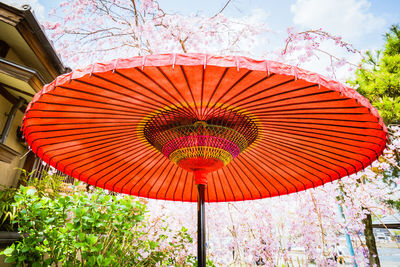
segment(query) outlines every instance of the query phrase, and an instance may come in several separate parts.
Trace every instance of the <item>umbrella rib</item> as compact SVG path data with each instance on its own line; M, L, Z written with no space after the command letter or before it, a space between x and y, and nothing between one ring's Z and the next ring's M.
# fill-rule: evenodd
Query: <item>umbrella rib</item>
M118 163L120 164L119 165L115 164L117 165L112 164L107 167L102 169L95 173L90 174L87 178L87 179L86 183L89 179L89 178L101 172L110 168L112 169L110 170L101 176L99 176L94 186L98 187L97 186L97 185L99 182L101 180L111 173L119 169L120 168L125 167L125 162L123 161ZM140 147L135 149L136 150L132 150L132 146L131 145L130 150L128 153L124 154L124 159L125 161L129 159L134 159L136 156L137 151L140 150ZM112 176L115 177L116 177L123 172L123 171L127 169L125 168L118 173ZM112 160L119 157L117 156L114 158L109 159L110 162Z
M54 143L41 144L40 143L36 149L36 153L40 148L45 147L49 145L61 144L65 142L54 142L56 143L52 142ZM83 140L81 139L86 140L88 138L92 138L101 137L105 136L106 137L109 135L107 134L102 134L104 135L100 135L91 137L86 137L78 139L70 140L72 141ZM34 147L34 142L38 140L39 139L36 139L31 142L30 146L32 149L33 151ZM45 140L49 138L42 138L40 139L45 139Z
M109 147L113 146L115 144L120 144L118 143L124 144L128 143L132 141L131 137L128 138L126 137L122 138L119 138L115 140L111 141L107 140L106 142L99 144L89 146L85 147L85 151L84 153L88 153L96 151L104 148L108 146ZM51 166L51 161L55 158L61 156L65 156L72 153L79 151L82 151L82 147L81 149L76 149L71 151L65 152L56 153L49 158L49 163ZM73 155L68 157L60 159L55 162L56 163L55 168L57 169L58 164L62 162L63 161L68 160L77 156L78 155ZM48 152L47 150L44 154L43 152L43 158L45 153L49 153ZM96 147L95 149L90 150L90 149ZM83 152L82 152L82 154L77 154L82 156Z
M272 159L270 156L266 154L262 151L256 148L254 148L251 154L253 157L266 160L279 169L291 177L295 180L303 185L304 190L306 189L306 185L301 181L289 173L281 167L277 165L276 165L269 160L269 158ZM300 173L289 165L285 164L287 161L283 163L276 159L273 159L275 161L289 169L311 183L314 188L316 186L315 185L313 181ZM322 178L304 169L303 170L306 172L315 177L323 183L324 182ZM280 176L291 184L292 184L294 188L298 191L296 186L289 181L281 175L278 173L279 177ZM301 169L303 169L296 163L290 162L294 165ZM330 181L332 181L332 177L324 172L325 175L329 177ZM269 151L274 151L275 150L269 148L269 147L264 148ZM279 156L274 154L275 153L270 153L275 156L279 159ZM311 167L311 166L302 162L305 165ZM265 157L267 158L262 158L261 155ZM320 172L319 170L314 168L316 170Z
M44 123L46 124L41 123L37 124L27 125L25 129L29 128L27 127L44 126L51 126L70 125L93 124L100 124L100 122L92 122L88 121L90 122L71 122L53 123ZM106 122L101 122L101 124L105 124L109 123L110 124L114 123L115 124L117 122L112 122L104 121ZM136 124L138 123L129 123L129 125ZM127 124L126 121L125 124Z
M264 111L264 109L257 109L257 111L265 115L275 116L282 115L280 116L291 115L358 115L371 116L371 113L367 112L350 112L349 110L359 109L363 109L364 108L359 106L357 107L326 107L304 108L291 109L271 110L267 110L271 108L266 107ZM313 112L313 110L321 110L321 111L317 112ZM307 111L309 110L311 112L299 112L302 111ZM308 104L306 103L302 103L302 105ZM343 111L339 113L339 109ZM322 112L323 109L327 112ZM329 111L334 109L334 112ZM250 108L246 108L247 111Z
M196 117L196 113L192 108L185 98L183 96L180 91L179 91L175 85L164 72L160 67L157 67L157 71L158 69L159 71L169 83L175 90L177 92L187 105L188 110L192 113L194 117Z
M184 194L186 186L187 178L188 180L188 174L189 174L186 170L186 175L184 185L183 183L182 195L181 197L182 201L184 198ZM192 199L191 197L190 200Z
M200 108L200 119L203 120L204 120L203 115L204 115L203 104L204 88L205 71L205 68L202 68L202 74L201 87L201 91Z
M224 197L224 201L227 201L227 199L224 187L222 185L222 181L221 177L222 177L219 173L219 171L218 171L216 172L215 172L218 177L219 182L220 180L221 187ZM235 199L233 192L228 181L227 182L228 186L230 190L232 193L233 198ZM224 176L226 180L227 180L225 176Z
M200 118L200 114L198 114L198 111L195 99L193 93L193 92L191 88L186 74L184 69L182 65L180 65L180 68L184 77L185 81L191 95L193 102L196 115L197 118Z
M315 158L319 160L333 165L343 169L347 174L348 175L349 175L348 170L344 167L327 160L314 155L308 154L310 153L305 153L302 150L294 149L290 146L285 146L287 145L280 146L280 142L274 143L276 142L270 142L267 144L269 145L264 148L274 151L279 154L277 154L277 156L284 151L287 153L286 157L292 158L293 160L297 160L287 155L288 154L292 155L294 150L300 154L296 154L296 155L301 158L305 158L303 154L305 154L311 157L311 158ZM324 165L324 167L331 170L336 173L340 178L341 174L336 170L331 168ZM318 165L322 165L321 164L309 158L306 159ZM321 154L323 156L337 161L339 161L335 159L325 155ZM276 150L270 148L275 146ZM343 162L349 165L352 165L345 162ZM308 165L303 162L302 163L304 164L308 166ZM253 148L256 149L258 148Z
M297 138L295 137L300 137L311 138L325 141L332 142L339 144L341 144L357 148L361 148L364 149L369 150L376 153L377 152L373 149L368 147L358 146L360 145L354 145L350 143L346 143L336 140L334 141L329 139L323 138L319 136L318 137L314 136L312 137L305 135L301 133L300 132L295 134L277 130L271 131L268 129L263 131L266 132L271 132L271 134L275 133L279 133L292 136L291 138L299 140L308 141L306 140ZM325 137L327 135L320 135ZM355 140L353 141L358 141L359 143L359 140ZM373 144L375 143L370 142Z
M142 175L138 182L147 177L147 178L144 184L139 189L137 194L140 195L141 195L141 191L145 185L149 182L155 173L158 169L159 168L150 168ZM166 166L164 167L163 172L166 168L166 167L170 165L166 158L164 157L160 154L161 158L161 160L158 160L156 161L162 165L164 165L165 162L167 162ZM134 183L136 184L132 187L131 186L130 193L128 194L132 194L132 190L135 188L138 183ZM140 169L136 175L137 175L143 171L144 169L145 168ZM147 197L149 198L150 189L147 193ZM152 171L154 172L150 175L147 175ZM156 181L152 184L154 185L156 182ZM151 161L154 162L154 160Z
M296 114L306 115L309 114L331 114L336 115L351 114L349 115L355 114L359 114L370 115L370 113L369 112L365 112L353 113L346 110L363 109L368 109L364 107L358 106L344 106L339 109L344 111L342 112L337 112L338 111L339 107L318 107L298 108L284 109L270 110L268 111L269 108L267 106L267 110L263 110L263 114L267 114L276 113L276 115L280 115L280 114L284 115L289 114L287 115ZM311 111L313 110L326 110L328 111L326 112L308 112L310 113L304 112L302 113L298 111ZM332 110L337 111L335 112L328 112L330 110ZM308 103L300 103L304 105ZM294 113L289 113L289 112L293 112ZM281 107L283 106L279 106L277 107ZM256 109L259 110L261 109Z
M216 180L213 175L212 172L210 175L209 173L209 177L211 174L211 179L209 180L212 180L213 187L215 195L216 200L217 202L219 198L218 195L216 188ZM208 201L210 201L209 198Z
M136 129L135 125L131 125L133 124L129 125L120 125L102 126L89 127L81 128L63 128L59 129L43 130L36 130L34 129L28 133L27 131L26 136L27 139L31 134L38 133L45 133L56 132L74 130L84 130L95 129L114 128L127 129ZM44 126L46 126L45 124ZM125 126L127 127L124 127Z
M381 148L381 145L376 143L376 142L369 141L358 139L351 138L340 136L328 134L332 131L330 131L323 129L317 129L319 130L327 133L317 133L315 132L302 130L302 131L297 130L297 128L284 127L280 127L272 125L268 125L268 130L262 130L264 131L285 132L282 130L287 130L291 131L296 132L296 135L303 135L302 133L316 134L325 136L330 137L343 139L351 141L366 143L368 143L372 145L377 145ZM353 133L344 133L350 135ZM304 127L304 129L310 129L305 127ZM360 136L365 136L363 135L357 135ZM273 129L277 129L278 130L273 130ZM376 137L374 136L369 136L372 137Z
M104 183L104 188L106 188L108 183L116 177L117 177L123 172L127 170L133 166L134 165L138 163L138 161L147 155L153 156L155 151L151 150L149 150L144 153L140 154L141 157L140 158L136 157L135 159L138 159L138 160L135 161L130 163L128 166L124 166L124 168L117 173L117 174L112 177L108 178ZM127 176L124 176L122 177L112 184L112 191L115 191L115 186ZM129 172L129 174L137 168L140 164L139 165ZM134 178L131 178L128 182L132 180ZM122 191L122 187L120 191L121 193ZM119 169L121 167L120 165ZM157 154L156 155L157 157Z
M57 93L52 93L51 95L53 96L75 100L81 100L79 101L94 103L101 104L109 106L115 106L136 110L147 112L149 112L153 110L155 108L152 109L144 106L140 107L136 104L135 103L127 102L131 105L128 105L128 106L115 103L111 103L106 101L100 101L91 99L76 97L69 96L56 94ZM57 86L60 88L72 91L74 91L67 87ZM119 102L120 102L120 100L116 100ZM103 95L102 98L104 98L105 99ZM143 113L139 113L137 114L141 114ZM150 104L149 104L150 106L152 105Z
M354 126L348 125L331 124L323 123L325 124L321 123L303 122L301 123L303 124L312 125L329 126L340 127L347 128L351 128L367 130L380 130L380 129L369 127ZM286 121L282 123L295 124L299 124L296 122ZM272 122L270 121L260 120L260 121L264 122L262 121L268 122Z
M205 202L209 202L210 198L209 191L209 183L205 188L205 195L204 200Z
M190 179L191 184L190 189L191 187L190 193L191 197L190 195L190 199L191 201L194 201L192 202L197 201L197 199L193 200L193 193L195 190L194 182L195 178L194 180L194 175L195 174L191 173L192 175L192 179Z
M132 172L136 170L137 168L141 166L141 164L139 164L139 160L143 162L149 160L150 158L152 163L153 162L162 155L161 154L153 150L149 150L144 153L140 154L135 162L131 162L124 170L129 170L129 174L132 175ZM135 173L128 181L123 184L120 190L121 194L126 185L134 179L136 174ZM116 191L115 190L116 185L122 181L126 176L120 178L120 179L113 183L113 187L112 191ZM108 179L104 184L105 187L112 179ZM141 177L135 184L140 181L143 177ZM131 171L130 168L135 165L136 165Z
M276 157L275 161L276 161L283 165L294 172L298 172L296 171L285 164L288 160L286 160L283 162L276 160L281 158L281 156L292 159L295 162L290 162L294 165L303 170L307 172L311 175L316 177L321 180L321 178L317 176L313 173L308 171L297 164L297 162L301 162L302 164L328 176L331 182L333 181L333 180L332 176L308 164L303 161L304 157L300 155L295 154L296 156L300 158L301 159L297 159L291 156L293 154L288 151L273 145L264 148L270 153ZM338 175L338 178L340 178L340 173L336 170L331 168L324 165L323 167L330 170L334 172ZM256 151L261 154L265 155L263 151L257 148L254 148L254 151ZM321 165L315 161L308 158L305 159L307 160L314 163L318 165ZM302 176L307 180L311 182L314 186L313 182L306 177L302 175L300 176ZM344 169L342 166L336 165L337 166ZM287 153L282 153L282 152L286 152ZM272 149L275 148L277 149ZM277 153L272 153L275 152Z
M280 166L271 161L269 155L264 154L266 153L261 153L263 157L258 153L256 153L257 149L253 149L252 151L247 152L244 156L246 155L247 157L252 156L252 158L261 159L269 163L273 166L279 169L301 184L303 185L304 189L306 188L305 184L301 181L299 180L295 177L291 175ZM269 169L279 176L284 180L285 180L290 184L291 184L296 191L297 192L298 190L296 185L295 185L274 169L272 168L268 165L266 165ZM284 164L284 166L296 173L302 176L307 180L312 183L312 184L314 188L314 184L313 181L302 175L296 171L291 169L290 167ZM267 171L263 166L259 166L265 171ZM272 177L276 180L280 183L279 180L274 177ZM284 186L288 193L287 187L282 184ZM318 177L316 175L316 177L322 181L323 180ZM279 161L275 160L273 161L280 163Z
M292 78L288 80L271 86L263 89L250 95L251 96L246 96L244 99L249 99L262 93L273 89L278 88L284 85L287 85L291 83L297 81L293 78ZM239 92L232 96L227 100L224 103L226 104L237 97L250 89L259 83L270 78L272 76L268 76L263 78L257 82L245 88L244 88ZM265 97L267 98L296 91L300 89L293 89L286 92L279 93L269 96ZM244 100L240 99L230 104L231 105L235 105L237 104ZM242 105L248 104L252 102L257 102L253 100L250 100L250 101ZM262 100L265 98L261 98L258 100ZM311 87L313 86L308 86L305 88Z
M214 102L213 106L209 109L207 110L206 117L207 117L210 111L211 110L217 105L222 98L226 95L238 84L248 76L248 75L253 71L249 70L237 80L236 81L233 85L229 87L229 89L222 94L218 100ZM211 98L210 99L211 101Z
M101 79L112 84L128 90L138 95L140 95L146 97L154 102L161 102L154 99L154 98L135 90L131 88L116 82L110 80L100 76L93 74L94 77ZM149 92L155 95L161 99L162 99L168 103L172 104L172 102L164 98L149 88L138 82L130 78L116 70L114 73L135 84ZM109 90L120 94L121 94L130 98L135 99L129 94L124 94L117 91Z
M94 107L92 106L88 107L87 105L83 105L68 103L63 103L51 102L39 100L34 103L36 104L43 104L53 106L60 106L75 107L82 108L99 109L98 107ZM130 114L132 113L132 109L131 107L127 108L125 109L127 110L114 108L101 107L101 110L107 110L112 111L125 112ZM35 109L34 107L31 107L30 111L44 111L40 109ZM139 113L135 112L135 114L147 115L146 114L148 113ZM59 96L62 97L66 98L68 97L63 96ZM53 110L45 110L48 111L55 111ZM72 111L67 111L70 112L74 112Z
M283 105L282 104L278 104L273 106L264 106L267 104L275 103L280 101L284 101L281 99L277 100L266 103L260 103L256 105L249 105L249 107L247 107L246 106L246 110L251 111L263 111L274 108L279 107L283 107L283 106L287 107L290 106L316 104L320 104L330 102L350 101L349 100L351 99L341 98L334 98L336 99L317 100L304 102L288 103L287 103ZM294 98L292 98L287 98L283 100L290 100ZM253 107L258 107L256 106L263 106L260 108L255 108ZM244 108L245 108L245 107L241 107Z
M216 198L216 202L217 201L219 202L220 197L218 196L218 192L216 183L218 180L219 186L220 187L222 192L223 192L223 197L224 197L223 199L226 200L226 197L220 180L218 179L217 178L214 172L212 172L211 175L213 182ZM222 201L222 199L220 200Z
M57 93L52 93L52 95L64 98L79 100L86 102L96 103L103 104L111 106L117 106L126 108L135 109L141 110L147 112L151 112L154 108L154 106L162 107L154 104L156 103L151 103L147 102L142 99L130 98L140 103L146 104L147 106L141 105L143 106L138 106L138 104L119 98L117 98L100 94L96 94L68 87L62 86L57 87L62 89L80 93L94 96L100 99L104 99L104 101L96 100L85 98L69 96L56 94ZM85 83L87 85L101 89L106 91L109 89L98 86ZM114 100L118 103L110 103L110 100ZM128 104L129 105L123 105L119 103Z
M91 116L83 117L51 117L40 116L36 117L30 117L30 119L34 118L35 119L52 119L56 118L61 119L72 119L76 120L80 119L81 120L88 119L92 120L96 119L100 120L101 119L114 119L116 118L108 117L99 118L97 117L89 117ZM131 120L136 121L140 122L141 121L135 118L118 118L118 120L124 120L122 121Z
M168 179L169 178L171 178L171 182L169 183L168 184L167 190L165 190L164 197L165 200L168 191L170 187L172 181L175 176L177 171L176 165L172 163L170 164L168 163L164 170L167 169L167 166L170 166L170 168L167 174L166 176L165 174L165 179L163 180L161 185L158 188L156 192L155 199L158 199L158 194L159 194L161 189L165 183ZM156 183L155 181L152 186L148 192L151 192L153 189ZM175 169L174 173L170 175L170 174L173 169ZM161 172L164 173L164 171ZM169 162L171 161L166 161ZM160 179L159 177L158 179Z
M66 137L79 136L87 134L102 133L108 133L117 132L122 133L120 132L127 133L132 131L132 130L128 128L126 131L120 131L119 129L113 130L108 130L98 131L79 133L69 134L65 134L61 135L44 137L36 138L32 143L39 140L45 140L59 138ZM80 128L76 128L74 129L67 129L70 130L80 130Z
M271 118L270 114L266 116L258 116L259 119L267 122L270 121L277 121L275 120L283 121L284 119L289 120L317 120L326 121L343 122L347 122L366 123L373 123L378 124L378 122L376 121L364 121L347 119L343 119L317 118L296 117L277 117Z
M106 120L123 121L134 122L138 123L142 121L140 117L135 117L127 115L122 115L126 117L120 117L121 115L114 117L111 116L93 117L89 115L87 117L84 113L85 116L68 117L64 116L60 116L60 114L57 115L59 116L43 116L45 115L31 117L31 119L38 119L42 120L51 119L57 119L64 120L62 119L69 120L89 120L87 119L94 120Z
M179 168L175 165L173 163L173 167L175 167L175 171L173 175L171 177L171 181L168 185L167 190L166 190L164 195L164 199L166 199L167 195L170 190L170 187L172 190L171 184L172 186L172 181L176 180L175 176L176 177L179 177L178 179L179 179L176 183L176 184L177 185L180 179L180 177L177 175L178 171L178 170L182 169L180 168ZM176 186L175 187L173 195L173 200L174 198L176 188ZM158 195L158 194L159 193L155 194Z
M232 175L229 177L231 177L234 179L232 179L234 183L234 185L235 183L240 192L242 196L243 201L245 198L244 194L241 187L239 185L237 181L237 179L233 178L234 177L233 174L229 168L223 168L220 170L222 170L226 178L227 177L228 177L225 172L225 170L230 171L228 172ZM236 200L236 197L233 198ZM234 192L233 194L235 195ZM240 178L239 176L238 178Z
M286 194L289 194L289 190L287 186L282 183L281 183L279 179L278 179L269 171L261 165L259 167L265 172L274 180L281 186L286 190ZM268 169L269 169L274 172L280 176L290 184L297 190L295 185L275 171L268 166L267 165ZM279 196L281 194L279 189L278 191L274 184L267 179L266 179L277 191ZM248 155L253 155L253 153L251 152L247 152ZM243 157L243 160L247 161L246 157ZM269 161L268 159L265 160ZM254 159L254 156L253 157Z
M309 127L299 126L296 125L296 128L290 127L288 125L289 129L293 129L295 132L297 128L298 128L310 130L317 130L321 131L332 132L341 134L345 134L358 136L369 137L377 138L383 140L384 140L383 138L376 135L362 134L353 132L349 132L334 130L328 129L330 130L325 129L320 127L316 128ZM276 128L280 126L282 126L278 124L267 124L268 127ZM286 126L285 124L284 126ZM326 126L325 124L324 126Z
M158 188L156 192L155 199L158 199L158 195L161 189L166 181L169 177L172 170L175 165L176 167L176 165L172 163L170 165L170 161L166 161L169 163L167 165L161 173L164 173L164 170L166 170L169 165L170 167L168 171L166 176L165 174L165 179L163 180L161 185ZM153 189L157 181L156 180L148 191L149 194ZM167 192L171 183L170 182L166 191L165 190L165 194L164 199L165 197ZM171 181L176 173L176 169L175 167L175 171L173 175L171 175ZM158 179L160 179L159 177Z
M176 176L178 177L178 182L177 180L176 184L173 194L173 201L177 200L176 199L175 197L177 192L176 191L181 181L183 169L182 168L178 168L180 172L180 174ZM168 191L167 192L168 194Z
M226 75L227 71L228 73L229 68L225 68L225 69L218 82L214 88L214 89L208 101L206 107L205 105L204 112L208 112L208 108L211 100L213 97L216 91L219 87L223 79ZM203 114L203 119L206 115ZM204 120L206 120L205 118Z
M281 98L272 101L259 103L260 101L268 99L274 96L268 96L260 98L256 100L250 101L245 104L241 104L240 107L243 108L247 109L248 104L251 107L263 106L268 108L269 107L265 105L267 105L280 102L290 100L288 101L298 100L302 98L306 98L312 96L312 97L327 94L334 94L337 92L326 90L328 91L322 91L306 94L301 95L291 96L285 98ZM303 88L296 89L282 93L279 94L281 95L286 93L290 93L293 91L299 91L308 89L314 87L316 87L316 85L312 85L312 86L303 87ZM307 101L306 103L311 103L311 101ZM342 100L346 100L348 99L344 99ZM298 104L300 103L295 103Z
M100 163L96 164L97 165L89 168L87 168L83 171L79 172L79 178L77 179L81 180L80 178L83 173L99 166L106 162L102 160L108 157L115 155L115 157L121 156L120 152L124 152L133 147L140 147L140 143L133 146L129 146L127 147L123 144L119 145L119 146L108 149L101 153L97 154L97 156L102 156L93 160L89 162L91 163L95 163L100 161ZM64 166L63 170L64 174L66 169L69 166L78 162L82 162L82 164L74 167L71 171L71 176L76 170L77 169L88 164L84 161L77 159L79 160L73 161L75 162L70 162ZM114 153L114 151L120 148L125 146L125 149L120 150ZM112 158L108 160L107 161L114 159Z
M345 149L332 146L311 141L304 141L305 143L309 143L331 148L347 152L351 154L357 154L355 155L365 156L370 161L370 165L372 163L371 159L369 156L353 151ZM325 151L334 155L340 156L357 161L361 164L363 168L365 168L364 164L359 160L355 158L344 156L340 154L329 151ZM312 147L310 148L320 149L317 147L311 146L305 145L307 144L302 144L298 142L294 142L294 144L297 144L301 146ZM272 138L281 142L281 140L289 141L288 144L291 141L285 138L283 138L280 134L279 138ZM270 135L269 134L270 138L275 136ZM267 136L265 133L263 137ZM294 139L297 140L301 140L299 139Z
M356 115L360 116L360 115L364 116L368 116L371 114L367 113L361 113L343 112L322 112L304 113L298 113L300 112L292 113L274 113L274 111L268 112L263 112L263 115L264 113L266 117L271 117L275 118L279 116L283 117L284 118L292 118L288 116L299 115ZM273 113L275 114L270 114Z
M247 96L232 103L229 105L237 105L243 101L248 100L248 101L239 105L244 108L247 104L251 106L255 103L264 100L278 96L279 96L295 92L306 90L318 86L314 84L292 89L282 92L277 93L270 95L258 98L256 99L258 100L249 100L251 97L258 96L262 93L269 91L273 89L276 89L282 86L287 85L297 81L293 79L287 81L265 88L260 91L255 93L250 96L247 97ZM275 100L276 101L298 98L304 96L302 95L300 96L288 97L286 98ZM329 91L322 91L319 93L331 92L333 92L328 90ZM270 102L273 103L274 101Z
M306 143L309 143L314 144L318 146L318 145L335 149L347 152L351 154L357 154L355 155L365 156L370 161L370 165L372 163L371 158L368 156L354 151L325 144L323 144L316 142L305 140L297 138L291 138L297 141L302 141ZM287 138L283 138L282 134L281 136L280 134L279 138L275 138L275 140L283 140L287 141L291 142ZM362 162L357 159L350 157L348 157L348 159L352 159L356 161L360 162L364 169L364 165ZM269 134L265 134L264 132L264 137L267 136L272 137L274 140L275 135ZM340 157L340 154L335 153L328 151L326 152L328 152L335 155L339 155ZM300 145L304 145L302 144L298 142L292 142ZM318 149L318 147L310 146L313 148ZM305 147L307 145L305 144L304 144ZM308 144L307 147L309 147Z
M163 107L155 104L156 103L160 102L155 99L146 95L135 91L130 88L127 88L131 91L135 92L135 93L144 97L151 100L152 102L145 101L143 98L138 98L131 96L133 95L123 93L116 90L112 90L111 88L102 86L88 82L83 81L79 80L74 80L74 81L85 85L94 87L105 91L109 91L119 95L145 103L150 105L151 106L157 106L161 108ZM64 87L64 86L61 88L69 88L75 91L95 96L104 97L102 98L106 97L104 95L86 91L75 89L77 88ZM131 102L128 101L120 98L116 97L107 96L106 98L130 104ZM109 82L115 85L118 85L119 87L126 88L122 86L115 83ZM98 76L92 76L95 77L100 77Z
M74 144L66 146L63 146L63 149L68 148L75 147L79 147L82 145L90 144L93 143L104 140L111 140L108 138L102 138L104 139L100 139L87 142L79 142L79 144ZM43 146L51 145L62 144L64 143L57 142L57 143L46 144ZM54 151L56 150L60 150L60 148L55 148L45 151L48 152ZM126 135L124 134L120 135L114 135L114 139L116 137L126 137ZM86 139L88 138L82 138L73 140L74 141L88 140ZM91 138L102 137L108 137L108 135L100 135L102 136L97 136Z
M52 113L61 113L80 114L89 114L112 115L125 116L134 117L138 117L140 118L144 116L131 116L132 112L127 111L123 111L121 112L125 112L128 114L117 113L105 112L97 111L99 112L91 111L79 111L61 110L40 110L32 109L32 111L41 112L45 113L48 112L51 114ZM111 115L110 118L112 118ZM100 108L95 108L98 109ZM140 114L142 113L137 113ZM91 108L90 106L89 108Z
M347 164L353 167L355 171L357 171L356 167L353 165L349 163L339 159L334 158L328 155L325 155L315 151L311 150L310 150L306 147L299 147L292 144L288 144L279 140L274 142L274 140L272 139L267 139L265 138L264 140L268 141L268 144L272 143L286 147L295 151L300 151L298 152L303 153L309 155L309 154L304 151L309 151L310 153L314 153L318 155L323 156L342 163ZM333 162L328 161L326 161L334 165L338 165L336 164L331 163ZM347 170L347 169L343 167L349 175L350 175ZM314 156L315 157L322 160L321 158ZM297 148L299 149L294 149Z
M255 179L256 178L259 181L261 185L265 188L269 195L270 198L272 196L271 192L268 188L257 176L253 171L249 168L247 160L243 157L245 156L239 155L235 160L239 161L243 167L247 169L249 173L251 173ZM265 181L270 184L272 188L274 188L277 192L279 196L279 192L275 187L275 186L271 184L271 182L258 171L256 170ZM245 160L247 164L244 163ZM251 164L250 165L253 167Z
M141 191L148 183L158 170L160 170L160 166L159 168L152 168L148 169L143 175L142 174L140 180L147 178L144 184L140 187L138 191L138 195L141 195ZM168 166L171 166L170 162L164 157L162 157L161 160L157 160L156 162L161 164L161 166L163 166L161 173L164 173ZM151 189L147 190L147 198L151 198L149 196L150 192L159 178L157 178L153 183L150 188ZM132 190L136 187L137 183L130 189L130 194L132 194ZM136 175L137 175L143 171L144 169L145 168L140 169ZM154 172L150 175L147 174L152 171ZM171 170L173 168L172 167L169 169Z
M234 165L232 161L232 163L228 165L228 170L230 166L234 170L237 175L237 177L239 177L242 181L246 188L249 192L252 200L253 198L254 200L254 197L251 191L244 180L235 167L235 163ZM248 181L252 184L254 188L256 188L261 198L261 192L259 190L251 180L247 177L246 177Z
M180 103L180 101L166 89L160 84L143 71L138 68L135 69L139 72L155 84L157 85L157 87L164 91L166 93L176 101L176 103ZM191 110L186 107L183 107L184 111L187 115L191 116L192 114ZM173 107L178 108L178 106L171 101L167 101L170 102ZM129 78L128 76L127 78Z

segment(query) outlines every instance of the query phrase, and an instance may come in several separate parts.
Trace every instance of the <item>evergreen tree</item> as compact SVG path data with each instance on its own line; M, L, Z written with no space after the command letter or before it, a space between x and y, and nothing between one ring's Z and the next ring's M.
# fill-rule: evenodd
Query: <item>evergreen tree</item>
M362 67L356 73L356 79L351 83L354 85L358 85L358 92L370 100L371 104L377 108L386 125L395 124L400 124L400 30L399 25L393 25L388 33L385 34L386 43L384 49L374 53L369 51L365 60L362 61Z

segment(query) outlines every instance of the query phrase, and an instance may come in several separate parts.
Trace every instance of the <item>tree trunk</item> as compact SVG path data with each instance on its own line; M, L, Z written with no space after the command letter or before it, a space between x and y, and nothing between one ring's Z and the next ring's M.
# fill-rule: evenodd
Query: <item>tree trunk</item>
M381 267L380 262L377 251L375 238L373 233L372 222L372 218L370 213L368 213L366 218L363 221L365 228L364 232L367 248L368 246L369 254L369 258L370 266L374 266Z

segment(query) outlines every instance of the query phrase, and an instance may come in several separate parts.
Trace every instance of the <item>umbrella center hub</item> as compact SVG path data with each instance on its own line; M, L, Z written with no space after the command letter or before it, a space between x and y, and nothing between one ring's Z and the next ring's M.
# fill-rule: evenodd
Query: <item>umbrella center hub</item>
M220 108L209 110L208 115L203 119L198 119L199 116L191 114L189 109L181 108L161 112L149 118L144 127L144 135L148 142L173 162L183 169L193 172L199 177L207 173L215 171L227 165L249 146L254 142L258 134L257 126L249 116L236 111Z

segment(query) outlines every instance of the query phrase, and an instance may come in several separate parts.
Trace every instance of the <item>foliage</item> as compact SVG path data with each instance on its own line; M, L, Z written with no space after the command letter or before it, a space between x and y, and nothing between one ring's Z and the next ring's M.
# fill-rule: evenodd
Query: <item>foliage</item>
M168 235L160 236L155 239L150 238L146 229L145 217L146 207L142 202L131 197L110 196L100 189L90 193L77 190L72 195L60 194L55 199L48 195L44 195L34 188L21 186L15 197L15 202L13 206L17 211L17 216L13 219L18 225L18 230L25 236L22 240L12 245L1 253L7 256L6 261L21 266L25 265L40 266L45 266L61 264L67 266L74 266L78 265L91 266L153 266L157 264L174 264L174 249L184 249L186 243L191 243L192 239L187 234L184 228L175 234L175 242L172 246L173 249L160 249L160 245L164 240L168 239Z
M66 185L63 181L64 181L64 177L52 174L52 173L44 171L43 172L40 179L34 176L36 172L35 171L28 173L25 169L21 169L21 176L20 181L22 180L25 185L35 188L40 197L45 196L49 197L53 199L59 196L62 191Z
M16 209L12 205L14 197L16 193L16 188L11 188L1 185L0 188L0 231L14 231L16 230L16 226L12 224L12 222L16 214Z
M358 86L358 92L368 98L372 104L374 106L378 109L381 116L386 124L400 124L400 30L398 25L393 25L385 36L386 43L384 49L375 53L370 51L366 53L367 57L362 62L362 67L356 71L356 79L352 83Z
M38 179L32 175L35 173L29 173L25 170L21 169L20 183L33 187L37 190L40 196L48 196L54 198L59 195L60 191L63 187L63 177L52 175L46 172L43 172L42 179ZM17 188L13 187L6 187L0 184L0 231L17 231L17 225L12 222L16 214L16 207L13 205L14 201L14 197L17 192Z

